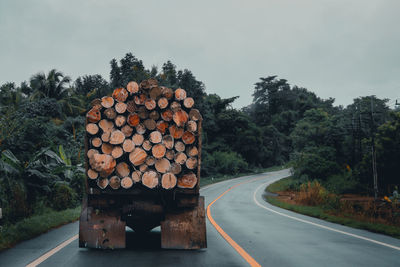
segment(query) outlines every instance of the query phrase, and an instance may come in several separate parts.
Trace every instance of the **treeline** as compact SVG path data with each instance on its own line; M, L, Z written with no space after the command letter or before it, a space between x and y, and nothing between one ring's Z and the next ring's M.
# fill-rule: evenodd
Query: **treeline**
M291 162L295 170L294 175L301 181L317 179L327 184L333 190L343 192L353 190L372 193L372 176L371 149L374 142L380 190L384 192L399 183L400 137L400 115L387 106L388 100L371 97L361 97L345 108L333 105L334 99L321 99L307 89L289 85L287 81L273 76L262 78L255 85L252 104L240 110L231 107L237 97L224 99L215 94L207 94L203 83L197 79L189 69L179 70L170 60L159 69L153 67L147 70L141 60L129 53L119 60L111 59L109 81L100 75L87 75L78 77L75 81L57 70L33 75L28 81L21 84L7 83L0 86L0 149L2 153L0 164L0 205L7 220L13 222L35 213L40 213L44 208L63 209L79 204L84 188L84 115L92 100L112 93L113 89L126 85L130 80L139 81L152 77L157 79L160 84L173 88L183 87L193 99L203 116L203 154L202 177L250 172L256 168L264 168Z

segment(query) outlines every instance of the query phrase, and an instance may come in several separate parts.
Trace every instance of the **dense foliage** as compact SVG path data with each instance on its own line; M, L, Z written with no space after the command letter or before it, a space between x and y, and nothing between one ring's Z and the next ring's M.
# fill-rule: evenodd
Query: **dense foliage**
M124 86L131 80L139 81L152 77L156 78L161 84L174 88L183 87L194 99L197 107L203 115L203 154L202 175L206 177L247 172L255 168L262 168L293 162L295 177L302 180L319 180L335 191L361 190L368 193L372 192L371 145L376 146L376 152L380 192L386 192L399 183L400 137L400 112L388 109L387 100L372 96L356 98L347 108L334 106L334 99L321 99L307 89L290 85L286 80L271 76L262 78L255 84L253 103L239 111L231 106L237 97L224 99L215 94L207 94L203 83L197 80L191 70L179 70L168 60L159 71L155 66L147 70L142 62L129 52L121 60L111 59L110 81L97 74L78 77L75 81L58 70L33 75L29 80L18 86L13 83L5 83L0 88L0 205L8 222L14 222L49 207L60 210L77 205L83 195L84 181L83 159L84 115L92 100L110 94L115 87Z

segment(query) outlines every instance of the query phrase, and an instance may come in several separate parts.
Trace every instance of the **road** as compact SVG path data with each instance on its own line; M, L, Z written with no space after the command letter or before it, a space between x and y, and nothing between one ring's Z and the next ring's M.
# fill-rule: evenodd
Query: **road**
M160 250L160 231L157 227L145 239L137 240L135 233L130 231L127 234L127 250L103 251L78 248L78 241L75 239L57 252L52 252L41 260L40 266L99 266L249 266L249 261L255 266L325 266L398 266L400 258L400 240L382 235L338 225L288 211L272 206L261 199L264 189L269 183L290 175L288 170L244 177L218 183L201 189L201 193L206 197L206 206L212 203L208 211L212 218L229 241L229 243L207 219L207 234L208 248L196 251ZM0 253L0 266L24 266L78 233L78 223L72 223L44 234L37 238L21 243L12 249Z

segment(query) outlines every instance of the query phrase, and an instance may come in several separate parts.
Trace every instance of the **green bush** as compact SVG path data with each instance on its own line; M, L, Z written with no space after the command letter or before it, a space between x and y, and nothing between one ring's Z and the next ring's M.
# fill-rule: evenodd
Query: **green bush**
M54 209L59 210L63 210L69 208L73 208L76 204L76 193L67 184L61 183L57 183L54 188L53 190L52 205Z
M332 192L336 194L342 194L347 193L354 192L357 187L359 183L359 181L353 176L351 172L347 172L345 173L329 176L327 180L324 184L327 189Z
M235 152L214 151L212 154L206 153L206 156L203 162L203 166L205 166L203 172L205 176L215 175L220 174L227 174L232 175L248 171L248 166L247 162L243 159L241 155Z

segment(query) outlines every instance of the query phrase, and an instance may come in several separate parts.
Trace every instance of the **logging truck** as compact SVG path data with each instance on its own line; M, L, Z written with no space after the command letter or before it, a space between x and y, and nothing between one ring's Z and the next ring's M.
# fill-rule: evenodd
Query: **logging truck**
M79 247L107 249L125 248L126 244L125 230L127 226L140 234L161 225L161 247L169 249L198 249L206 247L206 236L204 198L199 195L199 188L201 157L201 137L202 117L199 111L194 108L194 101L181 87L175 90L159 85L155 79L149 79L138 83L134 81L129 82L125 88L116 88L111 95L92 101L90 110L86 114L85 156L86 162L86 193L83 200L79 226Z

